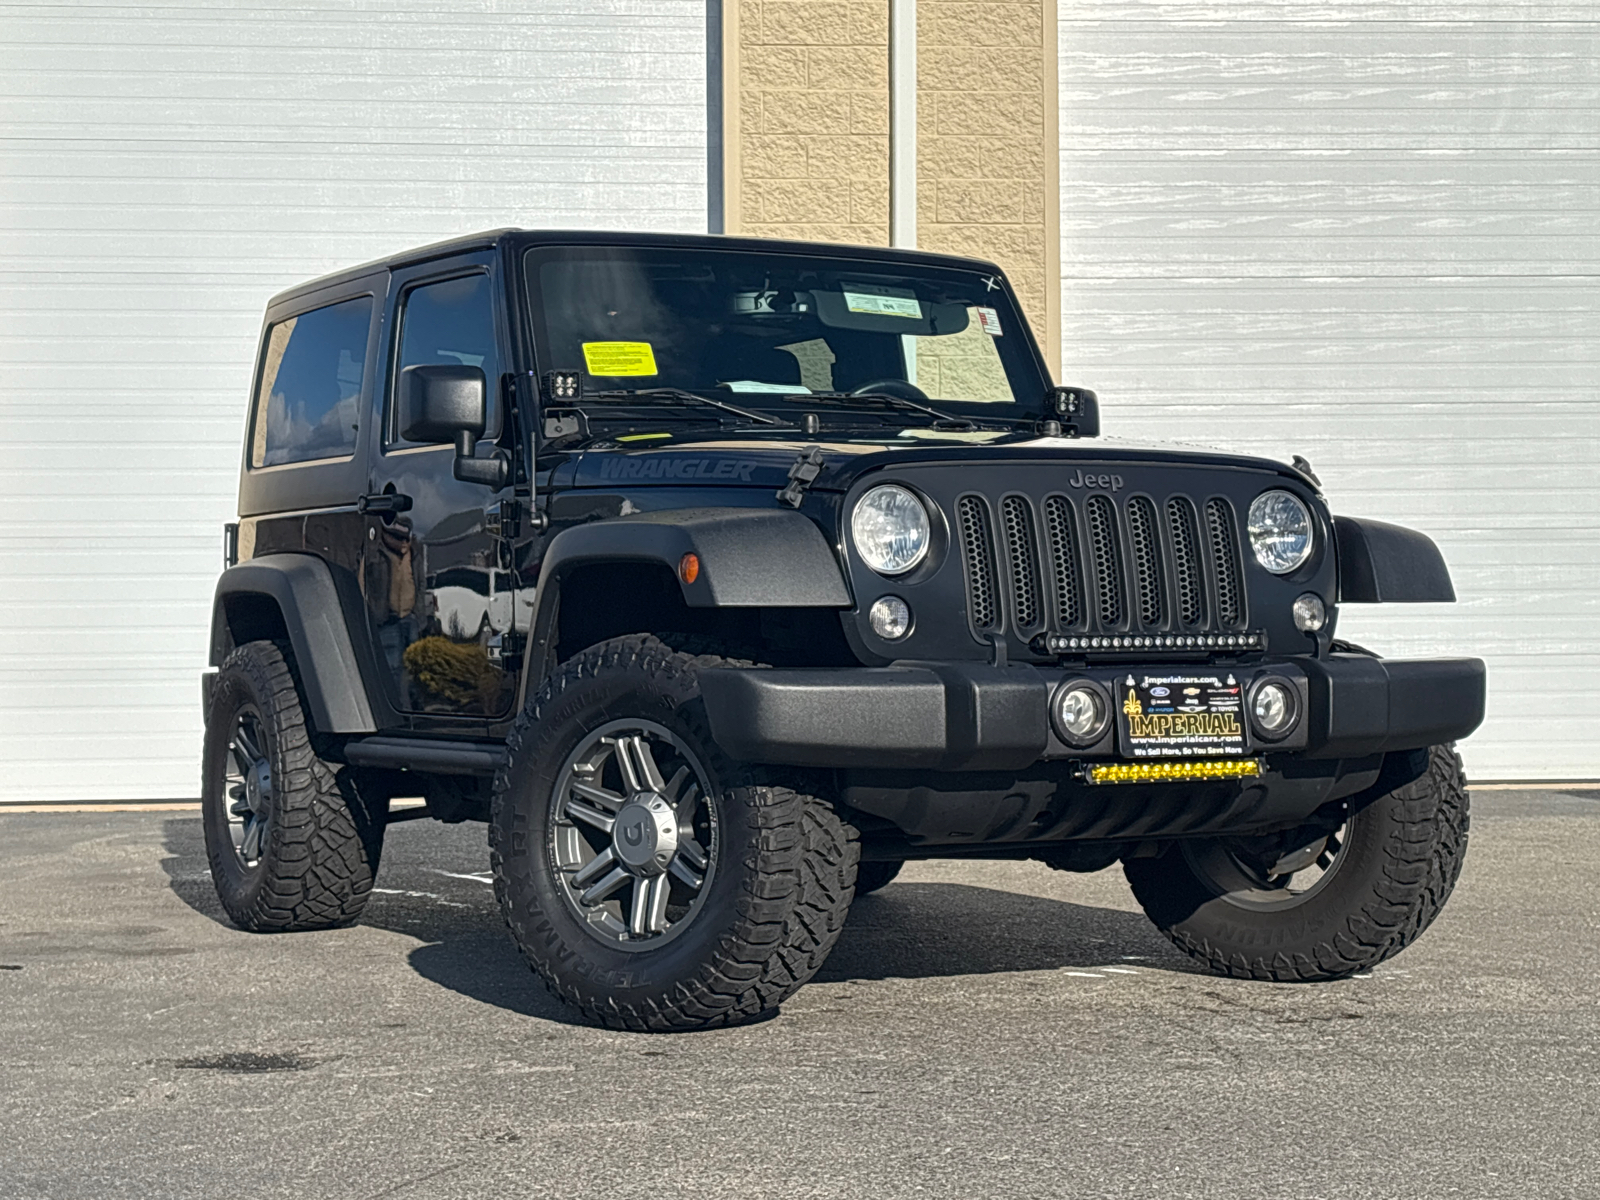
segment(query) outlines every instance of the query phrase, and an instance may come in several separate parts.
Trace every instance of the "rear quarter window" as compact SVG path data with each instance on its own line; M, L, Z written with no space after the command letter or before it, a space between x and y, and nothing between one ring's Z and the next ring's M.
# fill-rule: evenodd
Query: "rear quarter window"
M350 456L355 450L374 299L364 295L303 313L268 327L252 432L251 465L256 468Z

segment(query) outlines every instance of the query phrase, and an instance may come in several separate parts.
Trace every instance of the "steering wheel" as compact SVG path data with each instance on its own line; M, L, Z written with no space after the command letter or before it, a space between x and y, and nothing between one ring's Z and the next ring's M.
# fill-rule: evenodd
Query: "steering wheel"
M850 396L864 396L872 394L882 394L917 402L925 402L930 398L919 387L905 380L890 378L884 378L867 382L851 390Z

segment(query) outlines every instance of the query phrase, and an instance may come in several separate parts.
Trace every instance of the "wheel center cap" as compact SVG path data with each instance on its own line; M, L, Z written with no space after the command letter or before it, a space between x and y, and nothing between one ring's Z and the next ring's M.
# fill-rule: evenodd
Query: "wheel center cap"
M633 873L645 876L659 875L667 869L678 849L678 829L675 815L670 805L659 795L642 795L623 805L617 814L612 832L614 853L619 861Z
M255 812L261 809L264 802L270 798L271 787L270 764L264 759L257 761L244 777L246 798L250 809Z

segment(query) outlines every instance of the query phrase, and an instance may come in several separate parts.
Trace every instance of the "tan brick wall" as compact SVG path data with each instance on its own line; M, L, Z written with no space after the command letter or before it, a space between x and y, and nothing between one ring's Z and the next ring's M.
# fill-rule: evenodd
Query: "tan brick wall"
M1010 277L1047 358L1059 372L1060 325L1059 212L1060 197L1054 0L1015 3L974 0L918 0L918 243L922 249L978 256L998 262Z
M874 244L889 242L889 0L724 0L725 226L728 233ZM1059 370L1060 326L1059 163L1054 0L991 3L986 0L918 0L918 244L925 249L997 260L1013 281L1049 362Z
M726 128L726 226L728 233L885 245L889 237L888 0L724 0Z

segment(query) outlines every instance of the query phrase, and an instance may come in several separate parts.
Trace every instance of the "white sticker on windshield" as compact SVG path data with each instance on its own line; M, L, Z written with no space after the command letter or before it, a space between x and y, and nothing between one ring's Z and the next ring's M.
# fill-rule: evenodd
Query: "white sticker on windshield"
M770 394L811 394L811 388L798 384L790 384L772 383L749 380L735 380L721 382L719 385L737 393Z
M918 319L922 318L922 308L912 291L901 289L884 289L883 293L870 293L845 290L843 294L848 311L867 314Z
M1002 331L997 312L994 308L980 306L975 309L978 317L981 329L992 337L1002 336Z

